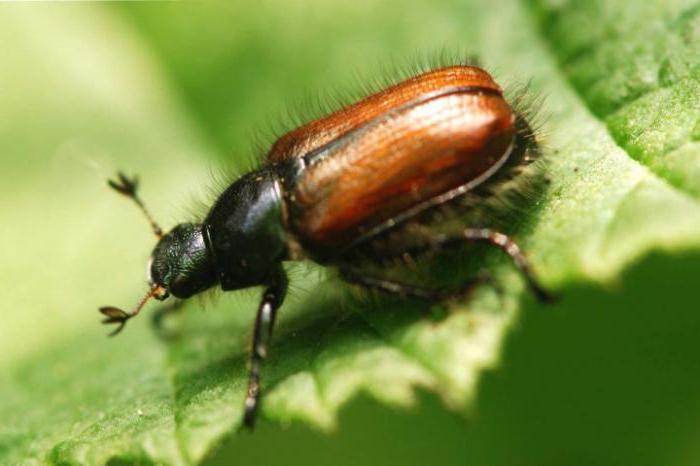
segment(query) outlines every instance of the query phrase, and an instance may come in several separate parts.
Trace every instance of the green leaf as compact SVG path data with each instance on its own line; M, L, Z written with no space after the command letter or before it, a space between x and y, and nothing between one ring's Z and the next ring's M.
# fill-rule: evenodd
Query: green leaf
M556 386L559 366L546 366L556 349L547 332L573 328L561 316L571 316L580 330L567 348L573 355L586 353L597 325L625 325L609 317L634 302L647 320L662 303L651 290L667 277L674 277L666 313L689 308L695 276L692 265L700 247L700 161L699 36L700 6L697 2L553 1L429 2L407 6L399 1L293 4L275 0L247 4L167 3L0 6L0 43L5 44L0 69L0 169L3 175L1 246L4 319L0 332L0 464L198 463L239 428L246 382L246 360L257 290L223 294L211 303L188 302L178 316L166 319L166 333L153 332L145 318L135 319L116 339L107 339L99 322L98 305L134 303L145 288L141 278L153 239L135 209L106 188L106 179L119 169L140 175L144 198L166 226L192 218L192 196L207 197L210 167L247 165L254 154L247 137L311 90L359 86L348 77L356 69L371 77L377 63L401 62L416 50L463 49L466 43L503 82L532 80L532 88L547 95L545 133L550 184L536 211L523 220L517 235L543 282L563 298L557 306L535 306L510 264L497 255L485 257L503 291L484 286L468 301L450 304L444 316L435 316L441 306L373 299L351 294L317 266L290 267L295 289L283 307L263 375L262 438L270 435L271 426L299 423L325 432L339 428L338 410L361 394L393 408L414 406L419 392L434 393L445 408L475 420L468 453L488 464L513 464L509 452L528 452L505 435L503 457L474 446L491 431L510 432L506 416L487 421L472 415L499 400L498 384L488 377L499 363L525 381L529 370ZM617 343L632 355L644 334L641 325L630 325L627 334L608 333L600 352L613 352ZM584 371L587 382L600 377L622 387L639 379L606 371L604 365ZM681 387L660 400L691 400L697 377L673 376ZM669 375L676 353L657 350L659 376ZM533 416L526 397L512 395L514 410ZM667 333L652 336L662 345L676 339L671 315ZM699 316L685 311L678 325L697 329ZM536 412L554 413L562 407L544 400ZM646 401L638 401L626 414L632 416ZM522 454L546 463L553 457ZM528 353L546 362L539 368ZM576 424L575 415L558 422Z

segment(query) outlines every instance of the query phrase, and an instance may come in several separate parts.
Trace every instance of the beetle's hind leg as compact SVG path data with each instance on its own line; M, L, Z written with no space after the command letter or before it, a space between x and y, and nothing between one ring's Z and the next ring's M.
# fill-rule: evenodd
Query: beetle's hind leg
M458 243L462 241L478 241L485 242L500 249L510 257L526 281L528 286L537 299L541 302L552 302L554 298L549 292L542 287L532 272L529 262L516 242L503 233L487 228L469 228L462 230L460 237L453 238L446 238L443 240L444 244L454 243Z
M538 300L542 302L549 302L553 301L553 296L540 285L532 272L530 264L521 250L517 243L505 234L495 230L487 228L467 228L462 230L459 234L453 236L447 235L443 235L432 239L427 245L412 249L406 252L417 254L431 250L438 250L445 247L455 246L468 242L485 242L500 249L508 255L513 261L516 267L524 277L528 286Z
M405 256L420 255L427 252L435 251L469 242L485 242L502 250L512 259L516 267L526 280L528 286L538 300L542 302L551 302L554 298L537 281L525 256L516 242L503 233L489 228L467 228L454 235L439 235L432 238L428 243L413 247L398 254L393 252L387 255L374 254L373 260L384 261L390 260ZM341 274L347 281L390 293L425 299L448 299L451 293L458 296L460 292L448 292L441 290L428 290L410 285L369 277L365 277L354 272L341 270ZM465 291L469 291L473 285L472 281L466 285ZM485 280L477 278L477 282ZM489 282L491 277L486 277ZM465 294L464 290L460 293Z
M262 360L267 356L267 349L272 333L277 311L284 300L288 286L288 280L284 271L280 268L273 276L271 282L263 292L262 299L257 312L254 328L252 346L250 355L249 382L245 401L243 422L246 427L252 430L254 426L260 398L260 371Z

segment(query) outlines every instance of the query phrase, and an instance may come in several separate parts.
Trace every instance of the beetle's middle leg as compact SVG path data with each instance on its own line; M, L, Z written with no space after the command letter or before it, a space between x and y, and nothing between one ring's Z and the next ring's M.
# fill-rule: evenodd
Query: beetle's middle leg
M252 346L250 356L250 367L248 387L245 402L244 425L250 429L254 427L260 396L260 371L262 360L267 356L267 349L272 333L277 311L284 300L288 286L288 280L284 271L280 268L275 273L268 287L264 290L257 314L254 328Z
M473 279L456 290L432 289L417 286L387 279L374 277L346 269L341 269L340 272L342 278L347 282L356 285L390 294L396 295L407 298L412 298L431 301L441 301L453 298L463 297L471 292L474 287L479 284L491 278L482 276Z

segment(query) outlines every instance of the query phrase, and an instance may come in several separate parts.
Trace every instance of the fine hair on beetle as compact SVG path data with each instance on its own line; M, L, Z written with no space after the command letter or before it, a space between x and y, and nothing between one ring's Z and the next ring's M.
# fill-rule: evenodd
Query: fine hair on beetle
M484 254L498 254L482 244L465 243L455 247L426 249L417 254L399 253L413 248L418 244L430 244L436 236L450 235L467 225L476 225L500 231L512 236L525 233L532 225L542 204L540 200L546 192L549 182L546 171L548 149L543 142L543 97L530 91L530 84L508 84L503 93L516 114L518 147L506 164L486 182L450 201L423 212L381 241L373 242L372 247L387 250L395 249L397 253L393 261L372 261L377 249L370 249L364 254L358 253L358 262L361 268L368 266L381 269L390 277L405 280L412 276L420 282L440 287L458 287L469 277L491 279L490 275L483 270Z
M287 262L310 261L336 270L341 280L368 290L434 302L467 295L480 281L479 274L446 287L421 277L418 281L415 263L447 249L463 249L473 258L473 244L482 244L504 252L537 300L550 301L550 294L540 285L522 249L511 236L520 227L526 226L546 185L537 130L538 98L531 98L527 86L510 87L506 92L486 70L444 54L436 58L399 69L393 76L367 82L361 94L336 99L337 106L322 108L324 115L303 119L308 121L279 135L267 150L263 161L225 186L202 219L178 224L168 231L162 230L138 194L138 179L120 173L108 183L117 192L131 199L144 213L157 240L149 262L149 290L131 313L109 305L100 308L105 324L116 324L115 334L152 299L189 298L219 287L225 292L263 286L253 329L248 388L244 405L244 425L253 428L261 394L261 364L266 357L277 313L288 293L290 283ZM396 279L393 273L398 267L407 278Z
M517 143L516 152L494 176L482 185L446 203L427 210L381 241L374 241L370 249L356 251L358 271L382 269L387 276L403 278L412 275L424 281L438 285L457 284L467 276L482 272L473 268L483 261L483 254L487 248L477 244L467 244L451 249L447 258L439 258L458 266L448 274L440 273L445 267L431 267L436 255L443 251L428 249L419 254L398 254L390 259L376 260L377 249L398 251L422 243L430 243L435 236L449 234L467 224L488 227L511 234L520 233L534 217L541 204L538 200L545 194L548 183L545 168L549 151L546 144L544 129L545 116L543 95L532 90L530 81L521 81L491 73L496 81L503 83L503 94L516 115ZM347 85L325 89L314 89L297 101L285 104L282 114L263 125L251 135L253 152L259 155L250 161L251 166L258 166L273 142L289 131L410 78L436 69L453 66L484 66L478 56L471 53L456 53L447 49L426 53L417 52L407 59L379 62L375 73L364 73L355 68ZM453 255L461 249L469 253Z
M406 248L405 238L421 239L427 243L434 235L447 234L466 224L486 226L512 234L519 233L524 223L532 219L541 204L537 201L544 193L548 182L544 168L548 155L543 127L545 116L543 109L544 97L532 90L530 82L517 81L507 76L502 77L490 70L496 81L502 83L504 95L516 115L519 157L511 157L507 164L486 183L467 193L426 212L407 225L410 236L400 229L384 243L376 242L374 246L390 250L393 244L397 249ZM481 59L475 54L468 52L456 52L444 48L437 51L424 53L416 51L411 57L377 62L374 72L364 72L357 68L350 69L350 79L331 88L324 87L304 91L302 96L282 103L276 115L257 123L248 134L249 145L228 162L210 169L211 180L205 198L194 202L187 215L195 223L201 223L211 205L230 184L247 172L266 163L265 157L273 143L283 135L294 129L412 77L439 68L464 65L484 67ZM430 267L436 251L428 250L418 255L401 254L394 258L377 262L373 260L373 251L357 251L358 265L362 268L373 269L378 265L389 276L403 276L407 273L441 285L446 281L458 283L467 276L475 272L473 265L483 262L482 245L463 245L461 249L469 249L468 254L450 254L446 260L453 262L461 272L442 276L439 272L444 267ZM286 268L291 278L303 278L309 269L300 264L289 263ZM217 288L212 288L203 294L200 303L202 307L216 298L221 291ZM332 272L324 275L331 279L337 278ZM290 280L290 289L294 292L294 280ZM461 248L452 247L451 253Z

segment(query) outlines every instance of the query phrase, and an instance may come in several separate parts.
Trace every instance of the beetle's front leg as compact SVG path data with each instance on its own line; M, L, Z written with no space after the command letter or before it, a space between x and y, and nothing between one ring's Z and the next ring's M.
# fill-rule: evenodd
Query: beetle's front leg
M274 274L263 294L258 310L255 322L252 345L250 356L250 368L247 394L245 402L244 425L250 429L254 427L260 396L260 368L262 360L266 357L268 345L271 337L277 311L284 300L288 286L288 280L284 271L281 267Z

